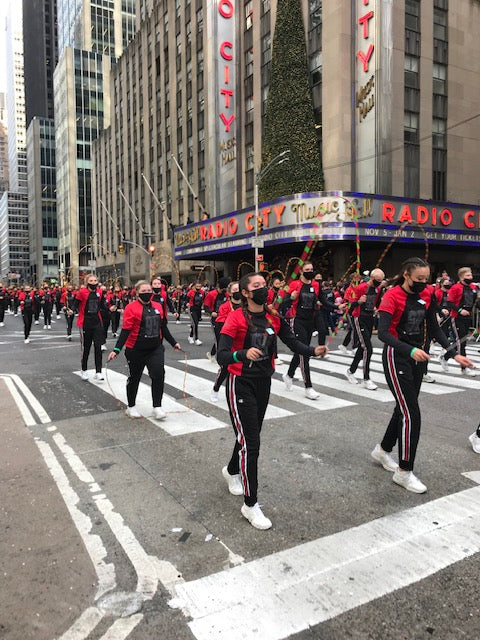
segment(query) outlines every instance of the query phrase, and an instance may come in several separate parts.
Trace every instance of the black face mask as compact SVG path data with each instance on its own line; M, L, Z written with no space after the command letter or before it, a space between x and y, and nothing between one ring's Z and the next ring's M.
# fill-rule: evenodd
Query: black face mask
M306 271L308 272L303 272L303 277L308 280L312 280L314 276L314 275L313 271Z
M412 283L410 286L411 291L418 294L425 290L426 286L427 288L427 283L424 282L412 281Z
M469 285L473 282L473 278L464 278L463 282L465 283L463 284Z
M152 295L153 294L145 292L147 293L142 293L138 294L139 299L146 303L148 303L150 300Z
M443 285L443 288L446 290L452 289L451 288L452 285L448 284L449 285Z
M232 299L235 301L240 301L241 299L241 293L238 291L236 291L231 294Z
M161 287L152 287L153 292L156 294L160 293L161 291Z
M372 280L372 286L376 288L377 287L381 285L381 281L377 280L373 279L375 280Z
M262 288L255 289L251 291L252 295L252 299L255 304L259 305L263 305L266 303L268 296L268 289L265 287L260 287Z
M97 286L97 284L89 283L87 284L89 285L87 285L89 289L93 291L96 290Z

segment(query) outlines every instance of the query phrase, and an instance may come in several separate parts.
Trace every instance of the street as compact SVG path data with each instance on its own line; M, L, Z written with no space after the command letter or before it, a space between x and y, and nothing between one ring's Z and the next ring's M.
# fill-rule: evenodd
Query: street
M480 567L480 457L472 451L468 438L480 421L480 377L464 378L455 362L445 374L436 358L428 365L435 384L423 384L421 393L422 429L415 471L429 489L424 495L410 493L391 482L391 474L372 461L370 452L382 436L395 405L383 375L380 343L375 336L371 378L380 387L374 392L349 384L343 375L352 357L337 350L344 333L331 342L329 358L311 360L313 385L321 395L315 402L305 397L299 369L293 391L287 392L281 378L292 354L280 343L281 364L274 375L270 405L263 428L259 465L259 501L274 527L268 531L255 530L239 513L243 498L230 495L221 473L231 454L234 437L222 388L218 404L209 399L217 367L205 357L214 339L207 318L200 325L201 346L187 344L188 318L168 324L187 355L166 347L165 421L152 420L148 377L144 375L137 404L145 418L134 421L123 415L127 367L123 354L108 366L104 382L80 379L80 341L77 328L68 343L63 315L49 331L35 324L28 344L24 344L22 318L7 315L0 331L0 408L3 418L0 486L2 510L0 638L7 640L101 640L195 640L367 639L380 640L480 638L480 607L477 596ZM466 352L480 368L480 343L470 343ZM109 336L107 354L116 342Z

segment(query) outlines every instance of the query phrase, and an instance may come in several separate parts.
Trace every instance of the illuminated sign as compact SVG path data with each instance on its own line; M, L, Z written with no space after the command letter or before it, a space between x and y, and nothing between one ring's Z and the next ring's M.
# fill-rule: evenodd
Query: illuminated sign
M453 243L480 246L480 209L458 204L441 205L419 200L406 200L402 198L374 196L365 194L328 193L309 193L283 198L259 207L259 216L263 222L263 230L260 235L266 246L310 239L314 220L316 233L323 239L340 240L354 239L356 234L354 221L358 222L360 236L364 239L388 241L398 230L403 223L407 223L400 233L400 240L423 242L425 233L431 242L443 244ZM231 213L217 218L178 229L175 234L175 258L180 259L198 255L246 248L250 247L254 233L255 212L253 208Z
M375 183L376 173L376 116L375 112L376 92L376 74L378 59L375 42L376 38L377 18L377 0L353 0L352 9L355 13L356 32L355 97L356 141L358 163L356 168L357 172L357 187L363 191L372 192L377 188Z

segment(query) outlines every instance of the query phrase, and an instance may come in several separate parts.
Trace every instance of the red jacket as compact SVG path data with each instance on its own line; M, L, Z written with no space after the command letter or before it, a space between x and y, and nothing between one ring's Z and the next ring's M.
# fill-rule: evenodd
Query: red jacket
M217 323L225 323L226 320L229 314L239 307L239 305L235 305L229 300L220 306L218 310L218 314L214 321Z
M300 291L304 284L309 284L303 282L299 279L298 279L289 283L289 296L295 291L297 291L299 295L292 302L289 315L294 317L296 315L300 297ZM318 299L319 294L320 290L318 281L312 280L309 286L313 287L316 299Z
M475 283L471 283L470 285L463 285L460 281L451 287L448 294L448 300L451 318L457 318L459 315L458 310L463 307L463 305L467 306L471 313L471 308L477 299L478 289ZM465 293L467 293L469 300L465 300ZM470 289L471 293L467 290Z
M76 293L76 298L79 302L79 308L78 313L77 326L83 327L85 315L85 308L87 300L89 296L92 291L88 288L81 288ZM102 296L102 290L97 287L96 292L97 298L100 300ZM103 325L102 316L99 310L98 315L101 324Z
M203 290L202 290L198 292L194 289L190 289L192 290L189 290L187 295L188 297L188 302L190 307L194 307L194 299L196 294L198 293L202 298L202 304L205 297Z
M130 332L125 343L125 348L133 348L136 344L140 328L144 306L140 301L134 300L125 308L122 329L129 330ZM163 309L160 303L151 302L152 309L157 310L162 320L164 318Z
M352 295L354 295L353 302L357 302L361 296L366 295L367 291L369 290L370 286L368 282L361 282L355 289ZM351 316L355 317L359 317L361 314L363 304L358 304L353 308ZM379 298L379 288L376 288L376 296L374 304L374 307L377 307Z
M18 298L19 298L21 311L25 310L24 309L25 303L25 299L27 298L27 294L24 292L20 292ZM28 295L29 298L30 296L31 302L31 309L33 310L34 293L32 290Z

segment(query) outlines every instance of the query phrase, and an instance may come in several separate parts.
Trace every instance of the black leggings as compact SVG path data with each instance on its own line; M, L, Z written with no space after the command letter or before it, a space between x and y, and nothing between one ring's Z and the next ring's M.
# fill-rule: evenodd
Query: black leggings
M288 370L288 376L292 379L299 364L301 369L302 375L306 388L312 387L309 363L310 357L294 354ZM293 331L297 339L304 344L309 345L311 340L312 334L314 329L314 325L313 321L309 322L295 318L293 324Z
M229 374L226 393L232 423L236 439L231 459L227 468L230 475L240 474L244 491L244 500L246 505L253 506L257 501L258 479L258 461L260 446L260 434L270 395L271 377L249 378Z
M326 342L326 338L329 332L328 327L329 322L327 317L325 313L322 309L315 311L314 322L315 328L318 332L318 343L320 346L324 346Z
M466 356L466 338L469 334L470 328L470 324L472 320L471 316L458 316L455 318L451 318L451 325L455 341L454 343L459 354ZM450 352L444 355L446 360L450 357ZM463 370L466 367L462 367Z
M151 387L153 407L161 407L164 389L165 368L164 370L164 347L162 343L154 349L142 350L138 349L126 348L125 353L129 368L129 375L126 386L128 406L131 407L135 406L138 389L142 374L146 366L152 382Z
M402 470L413 470L415 457L420 434L421 418L418 397L423 377L426 371L426 363L417 362L408 356L401 355L389 346L385 346L383 353L383 365L387 382L396 402L394 411L383 438L381 445L384 451L391 452L398 440L399 465Z
M74 315L72 312L72 314L65 313L65 315L67 326L67 336L71 336L72 332L72 328L74 319Z
M53 304L51 303L46 303L43 305L44 325L50 326L51 324L51 319Z
M345 326L347 327L347 331L346 334L342 343L344 347L348 346L351 340L353 331L353 322L352 318L348 313L345 319Z
M4 322L5 311L7 304L5 301L0 301L0 322Z
M82 336L83 345L81 367L83 372L87 370L88 359L92 343L94 344L94 350L95 368L97 373L101 373L102 369L102 354L101 347L103 343L103 326L100 324L94 328L83 329Z
M120 312L118 311L113 311L111 314L111 325L112 333L116 334L118 331L119 326L120 322Z
M364 380L368 380L370 376L370 362L373 350L371 341L371 337L373 328L373 318L360 318L354 317L353 320L355 332L358 340L358 346L351 365L350 366L349 370L353 375L358 367L360 360L363 360L363 376Z
M197 307L193 306L190 309L191 320L190 337L193 337L196 341L198 338L198 325L201 318L201 309Z
M29 336L31 331L32 322L33 318L33 312L31 311L23 311L24 333L25 338L26 340Z

